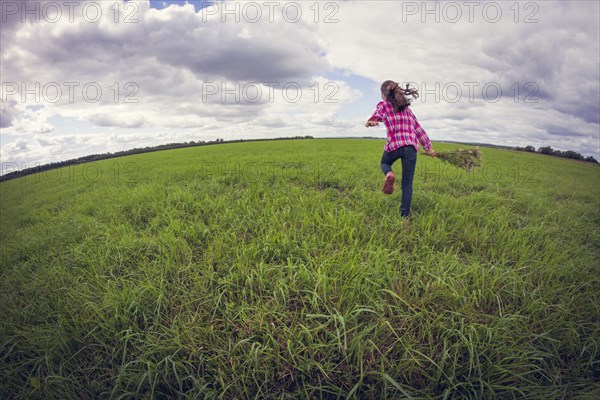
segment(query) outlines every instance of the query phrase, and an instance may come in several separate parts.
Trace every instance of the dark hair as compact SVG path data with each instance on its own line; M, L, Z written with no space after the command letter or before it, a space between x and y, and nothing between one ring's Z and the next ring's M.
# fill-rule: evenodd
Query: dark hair
M401 88L398 83L390 80L386 80L381 86L381 91L388 101L390 101L395 111L401 112L410 105L412 100L419 97L417 89L411 89L407 83L405 89ZM406 98L411 95L412 99Z

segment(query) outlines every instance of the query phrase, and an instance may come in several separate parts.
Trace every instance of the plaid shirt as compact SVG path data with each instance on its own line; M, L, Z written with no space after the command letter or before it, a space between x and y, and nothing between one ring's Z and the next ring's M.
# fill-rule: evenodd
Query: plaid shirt
M419 150L418 143L420 142L423 148L427 150L431 148L431 143L426 133L422 128L409 107L407 107L401 112L395 112L392 105L389 101L382 101L377 104L376 109L368 121L375 121L384 122L387 129L387 141L384 147L385 152L391 152L403 146L410 145L414 146L417 151Z

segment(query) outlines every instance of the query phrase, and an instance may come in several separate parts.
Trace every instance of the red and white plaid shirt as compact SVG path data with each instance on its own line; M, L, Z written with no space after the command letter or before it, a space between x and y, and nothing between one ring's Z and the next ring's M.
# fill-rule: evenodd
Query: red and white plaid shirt
M426 133L422 128L409 107L407 107L401 112L394 111L392 104L388 101L382 101L377 104L376 109L368 121L375 121L384 122L387 130L387 141L384 147L385 152L391 152L403 146L410 145L414 146L417 151L419 150L418 143L420 142L423 147L427 150L431 148L431 143Z

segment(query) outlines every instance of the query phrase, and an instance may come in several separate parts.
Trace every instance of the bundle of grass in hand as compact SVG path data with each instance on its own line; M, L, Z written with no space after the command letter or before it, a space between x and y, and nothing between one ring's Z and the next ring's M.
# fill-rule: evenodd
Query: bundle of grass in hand
M478 148L479 147L475 147L471 149L460 149L449 151L437 152L436 157L443 161L449 164L459 168L464 169L469 172L475 167L481 165L481 154Z

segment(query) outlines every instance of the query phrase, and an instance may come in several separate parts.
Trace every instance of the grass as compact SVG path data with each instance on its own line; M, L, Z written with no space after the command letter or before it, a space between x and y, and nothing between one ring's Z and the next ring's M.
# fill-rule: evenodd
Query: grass
M383 179L379 166L383 142L370 140L306 140L229 144L156 152L70 167L0 183L1 242L0 287L0 398L80 399L183 398L362 399L403 398L598 398L600 394L600 167L534 154L483 148L483 166L469 174L430 158L418 156L411 223L403 224L399 216L399 187L392 197L380 193ZM436 150L452 150L459 145L435 144Z

